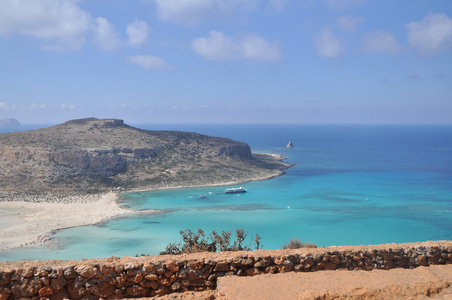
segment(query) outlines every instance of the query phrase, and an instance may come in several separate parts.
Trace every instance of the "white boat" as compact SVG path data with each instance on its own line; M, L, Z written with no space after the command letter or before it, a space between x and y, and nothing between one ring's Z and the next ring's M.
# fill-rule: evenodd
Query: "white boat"
M244 193L248 191L243 187L238 187L240 188L234 188L226 189L225 192L226 194L235 193Z

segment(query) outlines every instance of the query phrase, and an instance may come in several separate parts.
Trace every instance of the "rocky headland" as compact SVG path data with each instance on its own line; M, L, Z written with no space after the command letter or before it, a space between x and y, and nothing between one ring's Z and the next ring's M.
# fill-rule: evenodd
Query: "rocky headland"
M99 194L115 189L150 189L171 187L213 185L269 178L282 174L290 165L271 155L252 154L250 147L245 143L188 132L142 130L125 124L122 120L88 118L70 121L51 127L29 131L0 134L0 200L13 200L19 195L21 199L40 200L54 200L71 195Z

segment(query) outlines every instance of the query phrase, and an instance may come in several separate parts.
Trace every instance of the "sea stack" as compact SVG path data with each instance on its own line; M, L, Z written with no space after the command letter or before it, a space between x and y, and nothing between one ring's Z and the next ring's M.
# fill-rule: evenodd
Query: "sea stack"
M290 141L286 146L286 148L294 148L293 143Z

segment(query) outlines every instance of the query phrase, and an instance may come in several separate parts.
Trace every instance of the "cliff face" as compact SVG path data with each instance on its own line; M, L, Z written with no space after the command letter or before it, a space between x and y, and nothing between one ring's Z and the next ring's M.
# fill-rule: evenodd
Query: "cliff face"
M69 121L59 125L37 130L4 134L0 134L0 188L4 191L41 194L50 191L98 192L117 187L150 188L166 186L211 184L223 182L245 180L257 174L280 172L289 166L281 162L266 163L260 159L254 158L248 145L228 139L212 137L194 133L167 131L149 131L137 129L127 125L121 120L110 119L102 120L91 118Z

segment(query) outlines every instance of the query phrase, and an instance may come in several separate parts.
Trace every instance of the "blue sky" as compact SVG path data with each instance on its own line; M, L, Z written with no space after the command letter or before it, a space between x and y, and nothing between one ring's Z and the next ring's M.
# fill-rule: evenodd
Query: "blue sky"
M132 123L452 123L452 1L443 0L148 0L0 0L0 119L15 117L22 123L57 123L81 117L120 118Z

